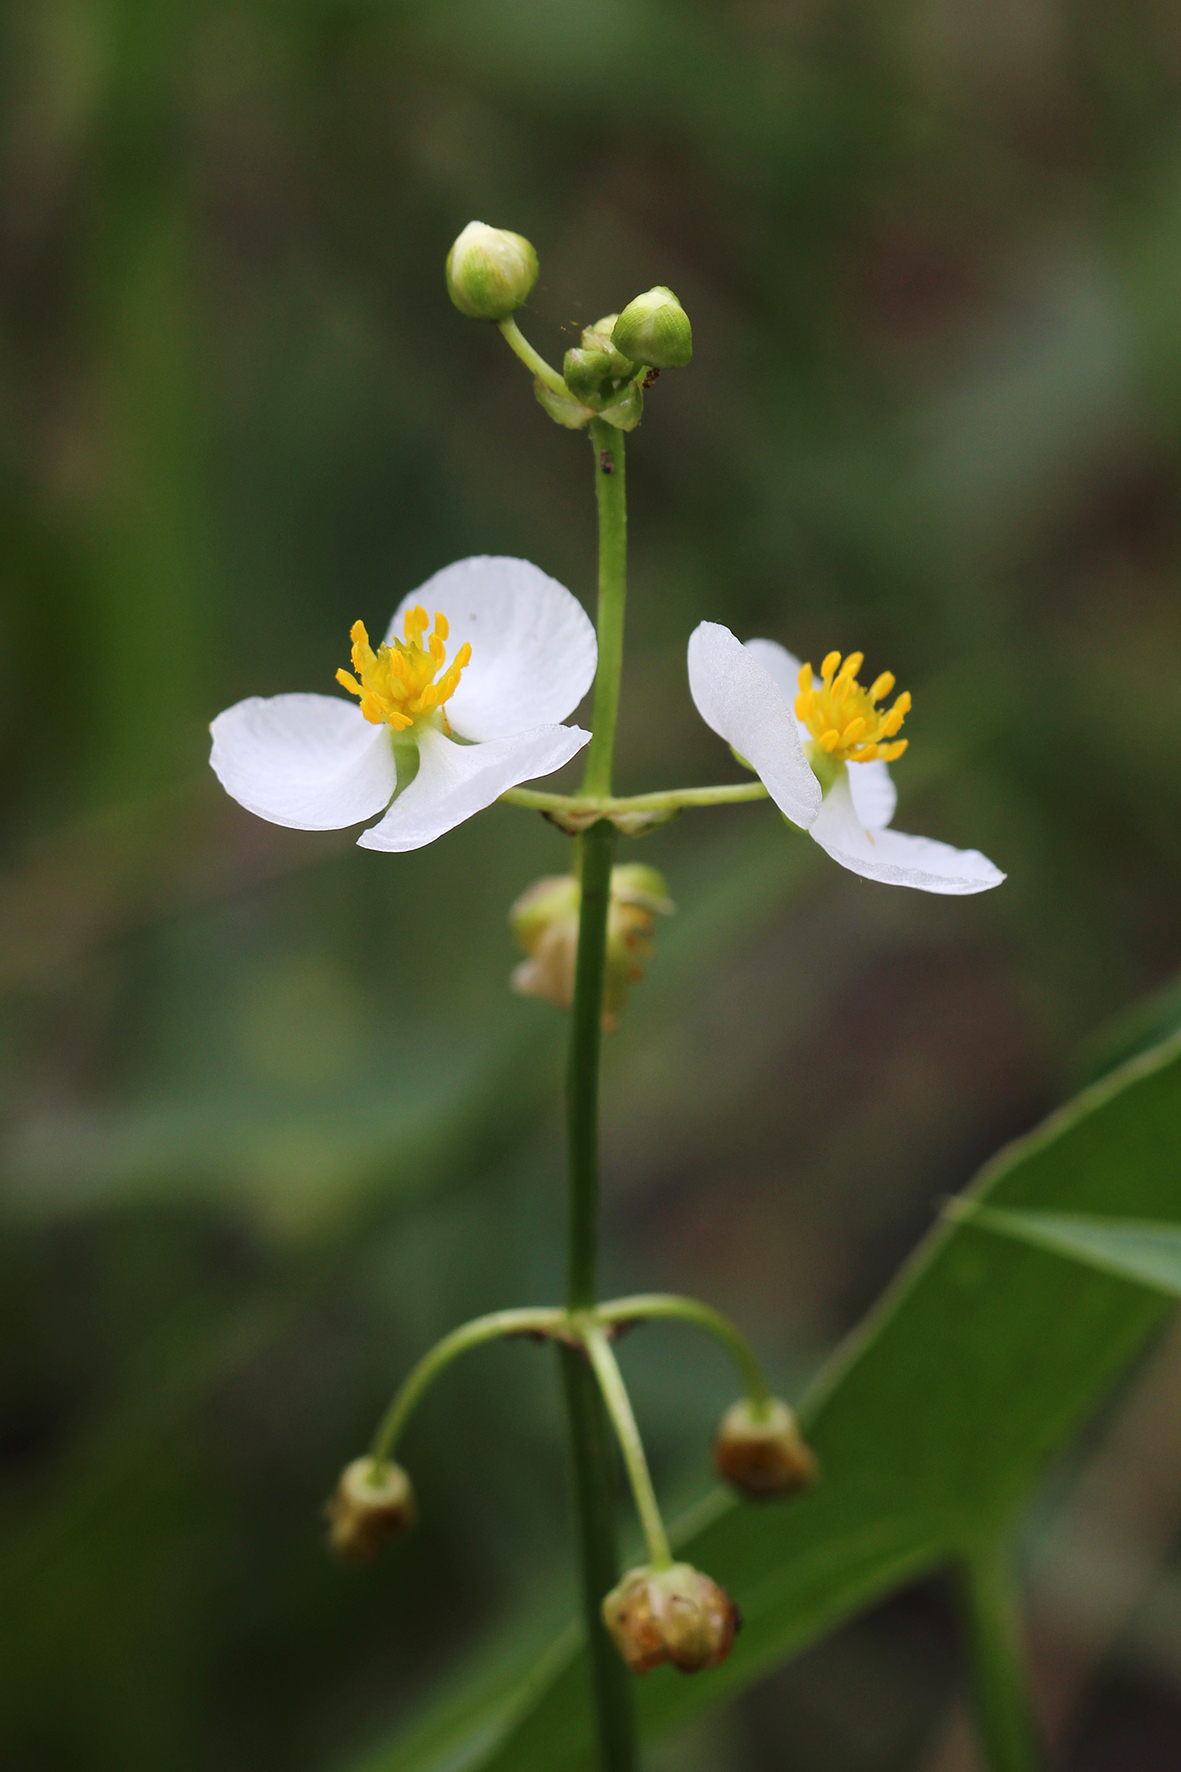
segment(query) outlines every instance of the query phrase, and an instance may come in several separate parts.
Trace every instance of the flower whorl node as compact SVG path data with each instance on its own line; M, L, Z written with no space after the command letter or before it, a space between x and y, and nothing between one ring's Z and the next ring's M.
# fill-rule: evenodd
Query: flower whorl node
M714 1463L721 1477L749 1499L769 1499L787 1497L810 1487L819 1473L816 1458L799 1433L793 1412L781 1399L771 1397L761 1410L748 1398L736 1403L724 1414L714 1442Z
M324 1513L329 1522L329 1546L339 1556L350 1561L366 1562L372 1560L386 1541L415 1525L417 1513L412 1485L406 1472L394 1462L365 1456L352 1461L343 1472L333 1494L325 1504Z
M718 1666L729 1654L742 1618L725 1589L687 1563L677 1563L658 1571L647 1565L629 1571L601 1603L604 1624L632 1673L643 1674L667 1661L686 1673Z
M530 241L515 233L472 220L451 246L446 263L447 288L454 305L468 317L493 321L504 321L523 305L539 275L538 257Z

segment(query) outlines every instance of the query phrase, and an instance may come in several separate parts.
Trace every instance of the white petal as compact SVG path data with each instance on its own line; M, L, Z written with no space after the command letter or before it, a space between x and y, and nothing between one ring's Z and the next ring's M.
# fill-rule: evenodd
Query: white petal
M795 698L799 691L799 676L802 666L801 661L779 643L768 639L754 638L744 643L744 650L758 661L772 678L787 700L794 705Z
M339 829L369 818L389 803L396 786L396 769L389 727L366 722L358 707L342 698L313 694L289 694L270 698L250 697L218 715L211 725L213 743L210 763L228 793L251 812L273 823L304 830Z
M804 754L793 707L763 664L722 625L702 622L690 638L687 656L691 695L705 722L754 767L779 809L797 825L808 829L819 810L822 798L820 786Z
M847 770L850 790L854 810L862 825L873 831L885 828L891 822L896 806L897 794L886 762L880 758L868 762L847 764Z
M567 589L529 562L513 558L480 556L462 560L444 568L400 604L385 639L404 638L403 619L407 610L420 603L431 617L441 611L449 622L448 660L466 640L473 654L446 709L453 731L472 740L494 739L566 719L593 683L598 655L594 628L579 602Z
M510 736L464 746L428 727L418 735L419 772L379 823L363 833L358 840L362 847L399 853L420 848L450 830L496 800L507 789L558 769L589 741L590 733L575 727L552 725Z
M760 663L779 688L794 712L795 699L799 692L799 677L802 666L800 661L779 643L765 639L755 638L744 643L744 650ZM812 735L806 723L796 718L797 733L802 744L810 740ZM813 682L818 686L820 680L813 675Z
M976 851L959 851L941 842L888 830L868 830L857 816L847 776L839 779L825 798L821 812L810 829L813 837L839 864L867 878L942 894L962 895L982 891L1000 884L1005 877L986 857Z

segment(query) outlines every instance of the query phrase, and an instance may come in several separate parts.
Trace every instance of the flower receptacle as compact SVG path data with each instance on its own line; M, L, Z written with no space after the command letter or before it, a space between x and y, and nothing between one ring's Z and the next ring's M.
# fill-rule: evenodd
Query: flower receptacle
M468 223L452 245L446 261L447 288L454 305L468 317L499 322L508 318L525 302L539 274L538 258L532 244L520 235L475 221Z
M386 1541L416 1524L417 1512L412 1485L406 1472L395 1462L364 1456L348 1464L324 1510L329 1523L329 1543L332 1550L345 1560L365 1562L372 1560Z
M793 1412L781 1399L769 1398L761 1406L749 1398L736 1403L724 1415L714 1442L714 1463L721 1477L749 1499L769 1499L790 1496L810 1487L819 1473L816 1458L800 1435Z

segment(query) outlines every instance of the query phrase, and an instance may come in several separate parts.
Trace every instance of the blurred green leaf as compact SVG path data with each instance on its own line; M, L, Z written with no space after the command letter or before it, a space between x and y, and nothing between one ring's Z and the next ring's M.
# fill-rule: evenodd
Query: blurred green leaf
M1092 1266L1100 1270L1181 1297L1181 1226L1133 1219L1107 1219L1080 1215L984 1209L965 1215L965 1222Z
M780 1660L918 1572L975 1552L1006 1534L1046 1464L1160 1323L1167 1308L1161 1300L1109 1272L1056 1260L1045 1247L984 1235L969 1223L947 1220L933 1230L885 1297L819 1380L800 1411L825 1473L814 1493L789 1507L755 1509L715 1495L678 1532L680 1553L727 1585L743 1609L745 1628L726 1666L700 1682L660 1669L637 1690L645 1733L657 1734L743 1688ZM1019 1209L1135 1207L1154 1218L1179 1209L1175 1165L1160 1158L1181 1139L1181 1040L1174 1040L1091 1089L1000 1155L982 1174L967 1197ZM590 1765L584 1669L573 1653L548 1681L536 1669L474 1703L469 1690L446 1699L440 1713L363 1761L364 1772L454 1772L461 1768L568 1769Z

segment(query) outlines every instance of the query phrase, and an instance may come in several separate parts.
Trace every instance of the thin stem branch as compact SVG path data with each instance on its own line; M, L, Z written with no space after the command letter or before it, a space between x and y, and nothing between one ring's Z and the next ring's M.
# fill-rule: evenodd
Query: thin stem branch
M506 790L500 797L502 801L535 810L579 816L596 813L607 818L615 813L636 813L671 811L688 808L756 801L768 797L768 791L761 780L747 783L665 790L642 795L621 797L588 794L564 795L537 790L518 788Z
M591 1319L584 1326L582 1336L619 1442L637 1510L647 1543L651 1564L656 1569L668 1568L673 1560L667 1535L656 1499L643 1447L626 1388L605 1331Z
M610 1325L642 1319L676 1319L695 1325L715 1337L731 1357L757 1418L768 1407L771 1393L763 1370L751 1343L732 1321L714 1308L694 1299L677 1295L647 1294L613 1300L598 1307L595 1313L598 1322Z
M514 319L510 317L498 323L498 329L519 359L552 391L568 400L573 398L562 376L550 366L524 337Z
M582 792L589 795L610 795L621 679L626 595L627 522L624 432L597 418L590 424L590 439L594 453L599 539L599 560L597 622L598 662L594 688L592 736L588 749Z
M566 1324L566 1313L556 1309L516 1309L495 1312L462 1325L448 1334L423 1356L401 1385L374 1436L372 1455L377 1461L389 1458L408 1419L431 1384L451 1362L466 1351L499 1337L532 1332L546 1334L560 1332Z
M1005 1547L989 1546L966 1555L959 1570L963 1609L972 1653L976 1718L990 1772L1040 1772L1043 1763L1034 1725L1016 1587Z

